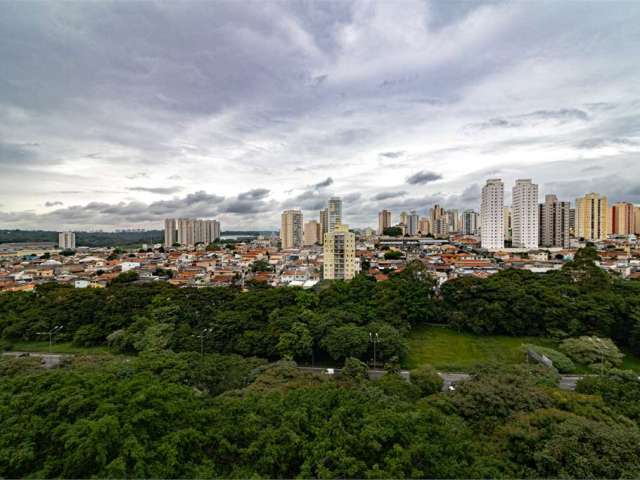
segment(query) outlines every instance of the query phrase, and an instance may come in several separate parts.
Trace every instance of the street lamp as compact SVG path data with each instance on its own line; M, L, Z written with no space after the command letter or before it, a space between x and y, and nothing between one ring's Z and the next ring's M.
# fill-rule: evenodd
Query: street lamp
M201 348L201 357L205 356L204 355L204 339L212 330L212 328L205 328L197 335L193 335L194 337L198 337L200 338Z
M369 332L369 341L373 343L373 367L375 370L376 366L376 346L379 341L379 337L378 333L375 333Z
M49 352L51 352L53 337L55 334L59 333L59 331L63 329L63 325L57 325L47 332L37 332L37 335L48 335L49 337Z

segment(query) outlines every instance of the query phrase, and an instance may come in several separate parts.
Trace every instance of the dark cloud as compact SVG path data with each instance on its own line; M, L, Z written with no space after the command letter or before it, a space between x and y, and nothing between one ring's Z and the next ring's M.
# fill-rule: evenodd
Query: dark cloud
M260 188L256 188L258 189L253 189L249 191L239 194L238 197L239 200L259 200L264 198L268 196L270 192L270 189Z
M379 154L380 156L393 159L398 158L404 155L406 151L391 151L387 152L382 152Z
M505 117L500 117L492 118L484 122L468 124L464 129L477 130L481 130L501 128L517 128L536 125L541 122L550 122L557 125L563 124L574 121L585 122L590 120L588 113L583 110L574 108L569 109L547 110L539 110L524 114Z
M420 171L408 177L406 180L407 184L418 185L425 184L439 180L443 178L442 175L434 172L426 171Z
M0 143L0 165L24 165L41 162L38 150L40 144L34 143L23 143L19 144L13 143Z
M63 204L63 202L59 201L49 201L45 202L45 204L46 207L62 206Z
M313 188L318 189L325 188L333 184L334 182L332 178L331 177L327 177L326 179L314 185L313 184Z
M372 199L377 201L381 200L385 200L402 196L406 195L407 191L391 191L389 192L382 192L377 194L372 197Z
M635 147L640 145L640 143L630 139L624 138L589 138L579 142L575 144L575 147L579 149L593 149L607 147Z
M130 191L136 191L152 193L156 194L165 195L176 193L182 190L182 187L174 186L172 187L127 187L126 189Z

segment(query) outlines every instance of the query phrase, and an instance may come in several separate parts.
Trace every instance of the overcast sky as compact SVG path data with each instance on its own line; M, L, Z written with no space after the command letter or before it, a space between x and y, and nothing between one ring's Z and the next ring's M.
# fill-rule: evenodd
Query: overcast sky
M425 213L436 202L452 208L479 208L479 189L488 177L504 178L508 202L515 178L534 178L542 194L553 193L566 200L596 190L614 199L640 203L640 2L436 2L388 0L377 2L318 1L140 2L2 2L0 20L0 228L103 229L135 227L160 228L162 218L188 216L220 219L223 229L277 229L282 209L302 208L306 219L313 219L331 194L344 198L345 221L355 227L376 225L378 209L391 208L395 220L402 209Z

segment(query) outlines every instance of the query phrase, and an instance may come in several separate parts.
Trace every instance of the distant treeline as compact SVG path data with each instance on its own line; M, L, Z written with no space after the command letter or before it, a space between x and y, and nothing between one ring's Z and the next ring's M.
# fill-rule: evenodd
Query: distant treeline
M76 246L99 247L108 247L159 243L163 241L164 235L162 230L151 230L147 231L115 232L76 232ZM58 232L39 230L0 230L0 243L46 242L58 243Z

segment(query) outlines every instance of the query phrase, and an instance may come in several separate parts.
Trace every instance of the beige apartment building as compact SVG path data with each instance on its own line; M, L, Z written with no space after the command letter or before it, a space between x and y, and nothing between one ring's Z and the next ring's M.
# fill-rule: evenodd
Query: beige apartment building
M280 236L282 249L301 248L304 242L303 229L303 213L299 210L285 210L281 216L281 225Z
M336 279L347 280L351 279L357 274L357 261L355 251L355 234L349 231L348 225L337 225L333 231L325 233L324 240L324 262L323 269L324 279L338 280Z
M610 233L616 235L628 235L636 233L636 208L633 204L625 202L620 202L612 205L610 209Z
M304 245L309 246L314 245L320 242L321 225L318 221L314 220L310 220L304 224Z
M592 241L603 240L607 238L609 227L609 213L607 197L601 196L597 193L589 193L582 197L576 199L576 229L575 236L581 238Z
M384 233L384 230L391 227L391 212L385 209L378 213L378 234L381 235Z

